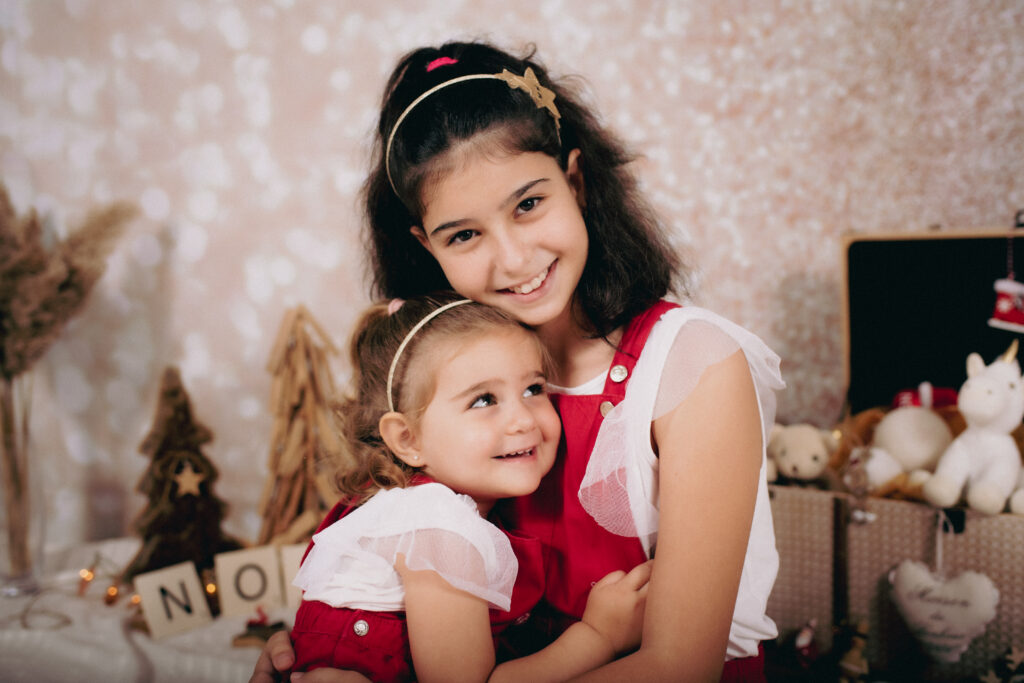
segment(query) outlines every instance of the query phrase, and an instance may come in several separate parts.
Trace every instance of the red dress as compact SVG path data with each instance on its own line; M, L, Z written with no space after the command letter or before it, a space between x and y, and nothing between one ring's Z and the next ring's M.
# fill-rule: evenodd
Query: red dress
M679 305L670 302L660 301L628 323L613 359L602 395L551 395L563 423L563 439L555 466L533 495L502 502L502 514L510 526L539 539L543 548L546 585L543 601L537 605L528 623L506 634L506 648L519 657L536 651L553 641L573 622L581 618L590 589L595 582L614 570L628 571L648 559L638 538L615 535L602 527L582 508L578 495L593 447L602 423L603 414L623 400L628 382L653 326L665 312ZM732 681L763 680L760 658L742 658L726 661L723 679Z
M303 601L298 609L291 635L296 654L295 671L307 671L322 667L357 671L377 682L398 682L415 680L405 616L403 612L376 612L359 609L336 608L319 601ZM510 611L490 610L492 633L496 636L512 623L525 618L543 594L543 575L540 545L536 539L505 530L499 522L495 524L509 539L519 567L511 597ZM327 515L317 530L323 530L356 508L339 502Z
M581 618L591 585L614 570L629 570L648 559L639 539L612 534L600 526L583 508L579 501L578 493L602 420L601 405L606 402L616 405L623 400L629 378L651 329L664 312L678 305L661 301L637 317L627 326L612 362L615 372L609 372L602 395L551 395L563 423L563 438L555 465L534 494L503 502L503 513L508 525L540 540L542 545L547 579L544 600L530 624L542 630L541 643L553 640L573 622Z

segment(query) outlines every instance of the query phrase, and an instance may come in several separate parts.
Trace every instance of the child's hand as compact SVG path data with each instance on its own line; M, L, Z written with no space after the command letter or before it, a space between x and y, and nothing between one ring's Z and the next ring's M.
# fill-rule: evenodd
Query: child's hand
M645 602L653 561L649 560L627 573L621 570L610 573L597 582L590 591L582 621L609 640L617 655L638 648L641 641Z

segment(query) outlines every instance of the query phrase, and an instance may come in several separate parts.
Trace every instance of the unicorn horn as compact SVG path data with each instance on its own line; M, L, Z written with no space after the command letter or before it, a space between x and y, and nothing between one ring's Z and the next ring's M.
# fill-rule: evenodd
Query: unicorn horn
M1004 353L1001 357L1001 360L1008 363L1014 361L1016 357L1018 349L1018 341L1015 337L1010 346Z

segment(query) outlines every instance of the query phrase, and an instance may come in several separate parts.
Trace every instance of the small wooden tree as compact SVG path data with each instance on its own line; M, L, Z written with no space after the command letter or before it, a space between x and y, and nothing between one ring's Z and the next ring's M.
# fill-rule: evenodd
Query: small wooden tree
M268 464L269 473L260 504L263 523L257 543L296 543L310 536L325 513L340 498L333 482L341 457L341 443L332 418L330 400L336 391L329 365L329 356L339 354L328 335L307 310L301 305L286 312L266 367L273 376L270 405L274 417Z
M213 439L212 432L193 417L189 399L176 368L168 367L164 372L159 399L151 430L140 446L140 452L152 458L136 489L147 497L148 503L134 524L143 541L141 548L122 573L120 581L128 584L136 575L191 560L200 572L213 569L215 554L241 548L243 544L221 531L221 524L226 513L226 505L212 490L219 472L202 452L201 446Z

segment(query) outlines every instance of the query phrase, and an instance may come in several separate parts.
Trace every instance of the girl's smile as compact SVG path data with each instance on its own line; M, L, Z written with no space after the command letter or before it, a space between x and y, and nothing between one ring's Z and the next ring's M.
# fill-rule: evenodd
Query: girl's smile
M514 286L509 288L512 293L520 295L525 295L535 291L539 288L546 282L548 274L554 267L554 263L544 270L546 271L539 274L529 282L523 285Z
M509 306L504 310L509 311L512 306L525 306L541 300L554 289L554 284L557 280L556 274L558 263L557 259L549 265L543 272L525 284L504 289L499 292L510 300Z
M588 236L580 207L582 192L578 150L571 153L565 172L553 157L535 152L495 155L470 149L458 151L450 170L424 189L422 225L413 227L412 232L437 261L454 289L468 298L500 308L528 325L538 327L570 315L573 296L587 260Z

